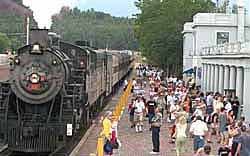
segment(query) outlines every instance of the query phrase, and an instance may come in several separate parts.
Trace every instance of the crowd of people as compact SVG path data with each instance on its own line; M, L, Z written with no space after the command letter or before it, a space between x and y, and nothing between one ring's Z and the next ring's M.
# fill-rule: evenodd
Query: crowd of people
M147 116L150 127L149 129L152 133L153 150L150 154L159 154L160 150L160 129L163 123L167 123L170 128L169 131L169 143L172 143L176 145L176 152L177 156L182 156L186 151L188 137L192 137L193 141L193 155L200 156L207 156L211 154L212 144L219 144L218 149L213 149L213 151L217 150L217 153L212 153L221 156L250 156L250 134L248 133L249 125L243 116L240 116L240 105L239 100L235 97L224 96L223 94L210 92L206 93L196 89L183 81L175 77L164 77L163 71L154 67L147 65L139 65L136 69L136 78L133 79L132 98L128 105L129 119L131 124L131 128L134 128L136 133L142 133L146 130L143 125L143 121ZM215 138L218 138L215 142ZM166 122L161 121L166 120Z

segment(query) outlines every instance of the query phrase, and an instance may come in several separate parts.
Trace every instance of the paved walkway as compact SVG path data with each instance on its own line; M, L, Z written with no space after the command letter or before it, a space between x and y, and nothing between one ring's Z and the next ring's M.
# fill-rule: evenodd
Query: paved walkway
M149 152L152 151L151 131L149 131L149 127L148 123L147 118L145 118L144 123L144 132L142 133L136 133L134 128L130 128L129 119L129 115L126 108L119 124L118 129L118 137L121 142L122 146L119 150L119 154L115 154L115 156L150 156ZM160 156L176 156L175 148L175 144L170 144L169 141L169 129L171 125L170 124L166 122L166 114L163 121L163 126L161 127L160 138ZM192 156L193 150L193 145L192 138L188 138L187 146L186 149L186 153L181 156ZM216 155L216 151L218 147L217 143L211 144L212 148L213 149L214 149L212 154ZM212 141L216 142L214 137L213 137Z
M151 131L149 131L149 127L148 122L146 117L144 120L144 133L136 133L134 128L130 128L129 117L126 107L118 126L118 137L121 142L122 146L119 150L115 150L113 156L150 156L149 152L152 151ZM90 154L95 152L97 145L97 138L102 129L101 124L97 122L103 114L101 113L94 126L87 139L81 147L79 152L75 156L89 156ZM176 156L175 149L175 145L169 143L169 130L170 124L166 122L165 115L164 117L163 126L161 127L160 138L160 156ZM106 110L112 111L118 103L119 101L121 90L118 94L113 97L103 112L108 111ZM187 142L186 152L183 156L192 156L193 144L191 138L188 138L188 144ZM212 144L213 153L212 154L216 155L216 151L218 147L217 143ZM215 137L213 137L213 141L215 142Z
M76 155L77 156L89 156L91 152L92 153L95 153L97 146L97 140L100 133L102 129L102 124L99 122L101 118L101 116L103 116L106 111L113 111L118 103L120 98L121 90L110 100L110 101L96 120L95 119L96 124L92 126L94 127L93 128L90 133L87 139L82 145L79 151Z

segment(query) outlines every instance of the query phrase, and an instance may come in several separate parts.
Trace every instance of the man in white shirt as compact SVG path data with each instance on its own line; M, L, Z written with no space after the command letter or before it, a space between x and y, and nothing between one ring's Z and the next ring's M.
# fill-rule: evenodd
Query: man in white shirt
M232 105L229 99L226 99L226 101L225 108L228 113L231 109L232 111Z
M167 96L167 102L166 100L167 106L167 112L169 112L168 115L168 122L171 122L171 110L170 112L171 105L173 109L173 106L175 106L175 99L173 91L172 93L171 91L170 95Z
M208 95L206 99L207 111L210 116L212 114L214 110L213 111L213 106L214 100L213 95L210 91L210 93L208 93Z
M140 98L136 101L135 106L135 115L136 119L137 123L136 121L136 125L135 129L136 127L136 132L142 132L143 122L143 112L145 108L145 105L142 99Z
M171 94L167 96L167 105L170 105L175 104L175 100L174 93L172 91Z
M196 153L198 149L202 148L204 146L205 142L205 137L206 133L208 130L207 124L203 121L202 120L201 116L197 116L196 119L196 121L191 124L190 131L191 134L194 135L194 139L193 143L194 153Z

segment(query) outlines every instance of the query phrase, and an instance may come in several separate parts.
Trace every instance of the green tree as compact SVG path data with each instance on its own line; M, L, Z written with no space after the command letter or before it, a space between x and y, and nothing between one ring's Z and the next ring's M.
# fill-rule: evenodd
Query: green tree
M193 15L199 12L210 12L214 10L215 4L209 0L146 0L138 0L135 4L142 13L137 14L134 29L137 38L139 42L141 54L146 57L149 62L162 68L166 70L171 74L178 74L182 72L182 41L182 32L184 23L192 20Z
M85 11L81 11L77 8L71 9L67 7L63 7L60 12L52 17L52 24L51 28L54 32L58 33L62 36L63 40L74 43L77 40L85 40L90 41L91 45L98 48L107 48L120 50L125 49L130 49L134 50L138 48L137 40L135 39L134 34L133 27L134 23L134 19L132 19L121 17L113 17L109 14L104 13L96 11L92 9Z
M22 0L14 0L16 1L11 1L11 3L15 3L19 5L16 6L21 6L16 10L23 10L18 13L8 8L1 8L0 11L0 32L4 33L7 35L11 42L11 49L15 50L18 48L19 48L25 44L26 36L26 30L25 24L26 18L26 14L22 13L23 12L27 12L29 9L24 6L23 5ZM34 19L32 15L30 18L31 26L31 28L37 28L37 23ZM4 1L2 1L0 0L0 6ZM31 13L33 12L31 11L30 11Z
M3 53L6 49L10 48L10 41L6 34L0 33L0 53Z

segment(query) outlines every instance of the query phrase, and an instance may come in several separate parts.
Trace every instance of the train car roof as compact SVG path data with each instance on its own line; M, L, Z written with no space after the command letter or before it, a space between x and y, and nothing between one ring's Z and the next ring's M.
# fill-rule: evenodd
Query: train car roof
M79 46L71 43L60 41L60 50L62 50L61 47L62 49L61 44L63 44L73 47L75 49L77 49L81 51L84 51L86 54L87 56L90 52L90 50L88 48Z
M106 50L102 49L99 49L95 51L98 53L103 53L105 55L112 56L112 54Z

